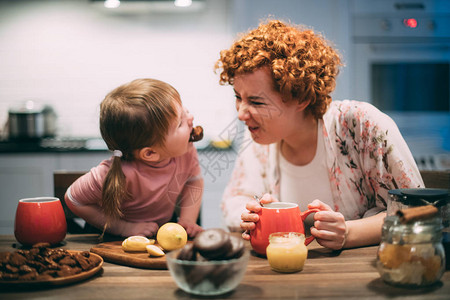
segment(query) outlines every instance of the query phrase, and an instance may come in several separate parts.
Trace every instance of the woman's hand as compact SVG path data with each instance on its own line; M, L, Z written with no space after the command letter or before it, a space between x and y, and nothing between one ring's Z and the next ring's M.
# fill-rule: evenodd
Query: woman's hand
M134 236L138 235L148 237L152 237L156 236L156 234L159 228L158 224L154 222L140 222L136 223L130 222L126 222L123 226L120 235L124 237Z
M250 240L249 232L255 229L256 225L255 223L259 221L259 217L258 213L261 209L261 205L256 201L251 201L246 204L246 208L249 212L244 212L241 216L242 221L240 226L243 231L242 236L245 240ZM260 204L265 204L273 202L278 202L278 200L271 195L266 193L260 199Z
M320 209L321 211L315 213L314 218L314 227L311 227L311 233L316 239L319 244L324 247L336 250L342 249L346 241L348 231L346 223L344 217L341 213L333 211L330 206L327 205L319 200L315 200L308 205L308 209Z
M196 223L187 221L180 219L178 220L178 224L179 224L184 227L187 233L190 238L194 238L197 234L203 231L204 231L204 229Z

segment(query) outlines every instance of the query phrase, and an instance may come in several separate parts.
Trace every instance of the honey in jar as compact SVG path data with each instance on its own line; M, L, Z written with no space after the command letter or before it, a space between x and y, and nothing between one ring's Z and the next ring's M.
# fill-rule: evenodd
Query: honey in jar
M266 250L266 255L272 270L284 273L290 273L297 272L302 270L307 257L307 248L305 245L305 238L304 234L293 232L278 232L276 233L272 233L269 237L269 244Z

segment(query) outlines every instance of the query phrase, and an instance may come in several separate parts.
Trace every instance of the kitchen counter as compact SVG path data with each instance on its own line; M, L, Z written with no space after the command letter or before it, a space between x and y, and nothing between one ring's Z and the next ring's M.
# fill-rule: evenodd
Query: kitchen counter
M105 143L102 138L94 137L59 137L55 138L48 138L32 140L0 140L0 153L41 153L64 152L104 152L109 151ZM194 143L194 145L199 152L225 151L231 150L235 152L237 151L232 148L218 148L210 146L208 140L204 140Z
M218 298L223 299L370 299L447 299L450 294L450 271L445 272L439 283L426 288L401 288L388 285L381 280L375 266L377 246L365 247L336 252L323 248L314 241L308 246L309 252L303 271L290 274L283 274L272 271L266 259L252 254L242 282L234 291L224 295L215 297L196 297L204 299ZM190 295L179 289L173 280L168 270L153 270L130 267L104 262L103 271L91 278L84 281L65 286L53 288L42 288L33 290L15 289L6 289L0 290L1 299L99 299L190 299L195 296ZM67 235L63 248L70 250L88 250L98 242L98 235ZM0 240L0 251L15 251L17 246L14 236L1 235ZM246 246L250 251L250 244L246 241Z
M62 137L57 138L46 138L39 140L23 141L25 140L4 140L0 141L0 153L41 153L64 152L103 152L108 150L104 141L100 138L86 138L80 137L76 138Z

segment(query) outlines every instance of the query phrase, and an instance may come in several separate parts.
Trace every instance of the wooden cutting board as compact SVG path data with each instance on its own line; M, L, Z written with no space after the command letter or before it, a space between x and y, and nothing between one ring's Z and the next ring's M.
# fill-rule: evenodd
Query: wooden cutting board
M101 256L104 260L113 263L129 266L141 268L152 269L167 269L167 264L165 256L159 257L150 257L147 252L126 252L121 248L122 241L113 241L99 244L91 248L90 251Z

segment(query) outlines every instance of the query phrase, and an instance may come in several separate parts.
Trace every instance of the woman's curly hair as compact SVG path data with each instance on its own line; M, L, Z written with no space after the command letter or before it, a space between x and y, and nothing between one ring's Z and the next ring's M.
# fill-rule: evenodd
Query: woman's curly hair
M320 35L311 30L294 25L289 25L277 20L269 20L268 22L260 24L258 28L250 31L242 36L228 49L220 52L220 59L216 62L215 69L222 69L220 76L220 85L228 84L233 85L235 76L253 71L259 68L267 66L271 69L275 89L281 93L284 101L290 101L295 100L299 102L310 101L306 111L317 118L322 118L332 100L330 94L334 90L337 76L341 65L341 59L339 53Z

